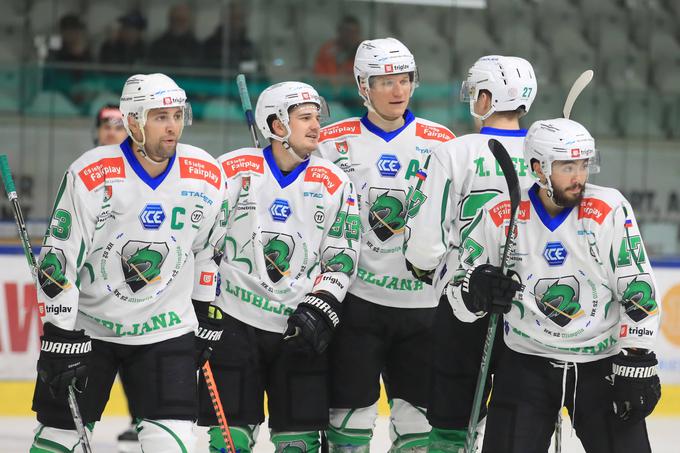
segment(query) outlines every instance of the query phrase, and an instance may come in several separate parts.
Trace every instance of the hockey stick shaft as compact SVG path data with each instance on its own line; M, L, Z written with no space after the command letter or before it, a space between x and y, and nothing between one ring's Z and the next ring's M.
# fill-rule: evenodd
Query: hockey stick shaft
M585 87L589 84L593 77L594 73L592 70L586 70L576 79L569 92L565 100L565 103L563 109L563 117L569 120L571 111L576 100Z
M257 134L256 126L251 103L247 86L246 79L244 74L238 74L236 80L243 110L245 115L245 117L251 136L251 138L255 147L260 148L259 140Z
M236 453L230 431L221 401L220 397L209 362L207 360L202 368L202 372L218 422L219 427L226 445L228 446L231 453Z
M518 177L511 159L507 151L501 143L494 139L489 139L489 147L502 170L507 184L511 207L510 221L500 265L501 271L505 273L511 249L513 245L513 236L520 199L520 189ZM498 313L491 313L482 353L482 357L475 390L472 409L467 431L465 445L465 453L472 453L475 445L476 430L481 407L484 390L490 364L492 350L499 317Z
M37 276L37 262L32 250L30 240L16 190L8 160L7 155L3 154L0 157L0 175L12 209L21 242L36 288L39 288L39 282ZM74 383L70 383L68 390L68 399L69 407L79 438L84 453L91 453L92 451L86 434L85 429L75 396Z

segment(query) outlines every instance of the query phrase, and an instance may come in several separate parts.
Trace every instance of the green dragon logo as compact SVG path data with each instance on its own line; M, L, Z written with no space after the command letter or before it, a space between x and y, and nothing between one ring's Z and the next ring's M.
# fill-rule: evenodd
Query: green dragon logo
M39 267L38 278L42 290L49 298L54 298L64 290L69 288L70 284L67 279L64 272L66 261L63 251L61 249L50 247L44 255Z
M325 262L324 271L337 272L341 272L350 275L352 274L354 269L355 265L354 259L348 254L344 251L341 251Z
M378 196L373 203L369 211L369 224L371 229L382 242L384 242L397 234L403 233L406 223L406 211L403 202L394 196L390 195L390 191L388 190Z
M541 292L535 291L538 307L551 321L563 328L573 320L585 314L578 301L578 282L573 278L576 288L571 285L564 282L565 279L557 279L545 289ZM536 285L537 288L541 282L545 282L545 280L539 280Z
M161 268L169 249L165 243L154 243L135 241L130 241L122 248L121 259L121 263L125 281L134 294L147 285L155 282L161 280Z
M272 233L272 235L263 246L263 251L266 263L266 267L267 273L271 281L275 283L279 282L283 277L287 277L290 273L290 261L294 248L294 244L290 236L282 234Z
M658 312L658 305L654 297L654 291L651 284L643 278L648 274L644 274L636 276L628 282L622 295L622 301L627 315L633 320L637 322L645 318Z

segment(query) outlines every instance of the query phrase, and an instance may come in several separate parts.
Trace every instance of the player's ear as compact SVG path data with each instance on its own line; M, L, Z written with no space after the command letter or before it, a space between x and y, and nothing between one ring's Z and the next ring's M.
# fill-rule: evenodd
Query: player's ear
M286 134L286 130L281 121L277 118L272 121L272 123L271 128L275 135L279 136L280 137L284 137Z
M539 161L536 159L531 159L531 168L532 172L536 175L541 182L545 182L545 178L546 179Z
M128 115L126 119L127 122L132 136L137 137L141 137L140 125L133 115Z

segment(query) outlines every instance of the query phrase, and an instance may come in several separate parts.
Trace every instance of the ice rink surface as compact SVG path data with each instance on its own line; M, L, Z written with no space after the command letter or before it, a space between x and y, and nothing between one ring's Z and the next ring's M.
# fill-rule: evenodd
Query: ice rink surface
M35 419L28 417L0 417L0 453L27 453L33 436L32 430L35 426ZM678 453L678 446L680 426L680 418L670 417L655 417L648 419L648 428L654 453ZM125 417L107 417L97 424L92 442L93 453L117 453L116 436L127 427L129 419ZM371 452L380 453L385 453L389 449L388 422L387 417L379 417L374 438L371 445ZM563 453L580 453L585 452L576 436L570 437L571 428L567 418L563 426ZM257 444L254 450L257 453L274 453L274 447L268 440L268 433L267 429L261 429ZM203 428L197 431L198 445L202 447L196 449L197 453L207 452L208 436Z

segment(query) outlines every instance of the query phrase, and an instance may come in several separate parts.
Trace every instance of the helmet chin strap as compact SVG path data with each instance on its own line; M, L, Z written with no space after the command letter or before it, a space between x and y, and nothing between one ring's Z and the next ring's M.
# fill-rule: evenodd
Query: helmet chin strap
M170 158L166 158L160 161L156 161L151 158L146 151L144 147L146 140L144 129L143 126L139 128L142 136L142 140L141 142L135 139L134 134L129 135L132 140L137 146L137 152L148 162L154 165L163 165ZM183 124L177 138L178 142L183 132Z
M551 183L550 178L549 176L546 176L546 183L541 182L540 180L538 181L539 187L545 189L549 198L557 207L563 208L565 207L561 205L556 201L554 190Z
M293 158L293 159L299 163L302 163L310 159L310 154L306 154L308 155L304 158L301 158L290 145L290 143L286 140L281 140L283 147Z

